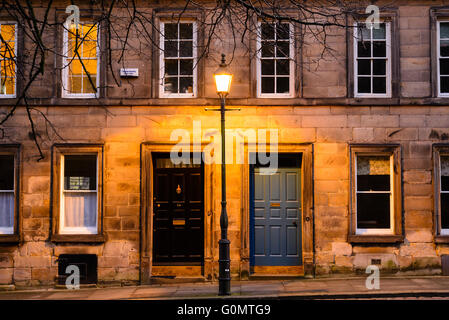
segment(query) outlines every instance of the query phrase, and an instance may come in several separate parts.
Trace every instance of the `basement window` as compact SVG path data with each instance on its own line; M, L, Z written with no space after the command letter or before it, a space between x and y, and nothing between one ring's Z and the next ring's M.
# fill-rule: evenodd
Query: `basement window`
M74 266L78 268L79 272L80 280L80 284L97 284L97 256L93 254L60 254L58 261L58 284L65 285L67 277L74 273L70 270L69 266Z

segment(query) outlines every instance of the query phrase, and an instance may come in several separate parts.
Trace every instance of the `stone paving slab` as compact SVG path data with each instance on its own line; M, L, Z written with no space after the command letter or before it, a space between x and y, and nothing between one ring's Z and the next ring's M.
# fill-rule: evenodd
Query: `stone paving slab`
M380 290L370 290L365 287L365 278L335 279L336 278L317 279L254 281L232 281L231 286L231 298L292 297L309 297L324 298L334 295L348 296L353 295L358 297L362 295L408 295L412 293L419 293L443 295L449 296L449 277L413 277L408 278L380 278ZM218 283L214 283L166 284L102 288L87 288L79 290L50 289L19 291L6 291L0 292L0 300L17 300L32 299L41 300L45 299L54 300L108 300L131 299L162 299L217 298Z

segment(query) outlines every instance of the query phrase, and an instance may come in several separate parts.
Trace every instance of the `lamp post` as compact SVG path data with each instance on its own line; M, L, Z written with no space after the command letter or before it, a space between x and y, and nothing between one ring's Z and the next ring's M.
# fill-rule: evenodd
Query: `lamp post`
M228 223L226 195L226 187L225 138L225 100L230 90L232 78L232 74L227 70L227 66L225 60L225 55L222 53L222 61L214 75L217 93L220 98L221 126L221 164L222 168L221 172L222 188L222 194L220 222L221 232L221 238L219 241L219 295L230 295L230 282L231 278L230 273L230 241L227 239Z

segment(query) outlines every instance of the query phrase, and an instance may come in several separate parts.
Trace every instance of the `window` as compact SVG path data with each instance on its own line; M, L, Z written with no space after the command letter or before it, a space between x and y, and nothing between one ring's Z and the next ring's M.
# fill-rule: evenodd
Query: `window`
M392 156L381 156L359 155L356 158L356 206L357 210L356 221L357 221L356 230L356 234L367 234L372 233L385 234L391 234L393 231L392 207L393 203L392 192Z
M449 21L438 21L437 26L437 33L438 39L437 43L438 69L438 90L439 96L446 97L444 96L449 96Z
M19 203L19 164L19 155L20 145L0 145L0 242L15 242L19 241L18 223Z
M401 213L401 203L400 158L399 147L387 145L385 146L367 146L353 145L351 148L351 162L352 166L351 175L352 192L351 205L351 221L350 240L363 240L363 238L371 237L369 241L373 240L372 236L380 237L375 241L384 242L389 241L394 242L402 240Z
M197 39L196 22L190 22L172 23L164 22L161 25L161 41L160 46L162 50L160 57L160 97L195 97L197 94L197 52L196 47Z
M98 96L99 78L99 67L98 24L88 23L80 23L77 29L75 25L65 26L64 33L63 77L63 97L72 98L94 98Z
M17 24L13 23L0 23L0 72L1 76L0 91L0 98L12 98L16 97L16 64L17 48L16 44L17 34Z
M15 196L15 169L14 158L15 158L13 154L0 154L0 234L14 234L14 228Z
M260 23L260 35L258 41L258 57L257 74L258 82L257 91L259 97L292 97L294 89L294 64L293 59L294 47L291 39L293 34L291 25L287 23L276 24L268 23Z
M77 234L91 233L95 234L97 231L98 190L97 181L97 155L62 155L62 172L61 176L63 180L61 183L62 187L61 202L61 216L60 233Z
M434 148L435 174L435 202L436 224L436 230L437 236L449 236L449 146L445 145L436 145Z
M391 97L391 35L389 22L384 22L379 24L379 29L374 28L368 29L364 23L355 24L354 33L354 81L355 97Z
M57 240L74 239L70 236L81 236L76 239L81 239L102 240L102 187L103 147L99 145L56 145L53 157L53 198L52 200L54 225L52 240L59 241Z

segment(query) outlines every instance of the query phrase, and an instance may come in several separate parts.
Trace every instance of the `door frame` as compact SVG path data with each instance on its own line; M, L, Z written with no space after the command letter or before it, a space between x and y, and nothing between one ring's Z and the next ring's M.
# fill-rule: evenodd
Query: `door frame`
M301 174L301 187L302 227L301 238L302 248L302 273L300 270L297 275L313 276L314 272L314 227L313 196L313 144L309 143L279 143L275 152L280 153L300 153L302 157ZM250 263L250 187L249 178L250 180L250 166L247 160L242 167L242 184L241 206L242 210L241 229L241 268L241 277L244 278L251 274ZM253 143L244 143L244 152L245 156L257 152L257 144ZM274 268L265 268L261 267L259 273L272 273ZM266 152L270 151L268 145Z
M175 145L181 145L177 143L169 143L153 142L142 142L140 151L141 165L141 208L140 221L141 225L140 232L140 279L142 284L149 284L153 275L153 195L153 153L169 153ZM204 191L204 233L204 250L202 272L202 276L209 280L213 274L214 246L214 238L212 230L214 223L214 212L213 189L213 165L204 163L203 165ZM191 276L191 267L184 270L183 267L175 266L171 268L168 265L167 268L182 275L187 275ZM204 148L207 143L201 144L201 150L195 149L198 147L190 144L190 151L203 153Z

